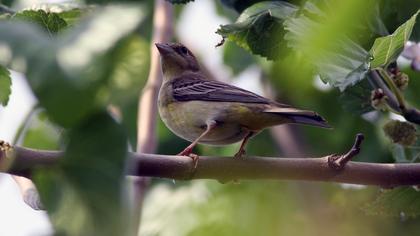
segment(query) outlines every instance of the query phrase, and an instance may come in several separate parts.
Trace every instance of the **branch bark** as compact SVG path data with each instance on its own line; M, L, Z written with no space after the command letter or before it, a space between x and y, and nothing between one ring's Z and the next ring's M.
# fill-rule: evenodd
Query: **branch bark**
M225 182L230 180L245 179L266 179L291 180L320 181L380 186L386 188L399 186L420 185L420 163L406 164L385 164L379 163L347 162L343 168L339 169L331 167L330 160L331 155L317 158L280 158L258 157L247 157L243 159L237 159L226 157L201 157L195 170L191 159L183 156L174 156L138 153L130 153L129 162L133 166L126 175L166 178L179 180L200 179L215 179ZM41 168L48 168L57 164L63 153L57 152L29 149L21 147L14 147L12 151L6 152L0 152L0 171L30 178L33 170ZM356 145L354 145L350 151L342 155L343 158L347 156Z

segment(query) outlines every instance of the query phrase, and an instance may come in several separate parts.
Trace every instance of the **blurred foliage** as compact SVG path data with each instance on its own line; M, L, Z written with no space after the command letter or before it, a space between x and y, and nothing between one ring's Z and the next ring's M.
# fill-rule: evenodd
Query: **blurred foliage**
M12 83L9 70L3 66L1 64L0 66L0 104L4 106L6 106L9 100L9 97L11 93L11 85Z
M128 136L131 146L135 147L138 94L145 84L149 65L153 10L153 1L148 1L139 6L125 4L100 6L113 0L86 0L87 5L65 6L61 4L24 10L0 11L0 33L0 50L0 102L5 105L10 91L10 77L5 67L25 73L31 87L44 110L36 114L23 125L21 143L26 147L49 149L65 149L65 157L57 166L36 171L35 182L58 235L123 235L128 233L127 201L123 176ZM277 100L305 109L315 110L328 120L335 130L329 130L306 127L298 129L297 134L305 147L304 154L316 156L343 152L350 147L356 133L363 132L366 139L355 161L412 163L420 161L420 140L409 147L391 143L381 127L388 122L390 112L373 111L370 96L374 87L368 74L370 70L369 63L382 66L396 60L407 38L419 40L419 23L415 24L414 15L420 7L417 0L406 0L403 5L397 0L341 1L314 0L304 1L248 1L222 0L219 5L235 9L238 13L236 22L219 27L218 33L227 39L223 49L223 60L235 76L252 66L260 66L265 83L273 90ZM260 181L221 184L216 181L173 182L169 180L154 179L144 205L144 214L140 235L394 235L415 235L419 231L418 220L413 218L418 215L418 192L412 187L384 191L378 194L377 188L348 185ZM277 156L282 152L267 129L252 139L247 148L248 155ZM162 154L175 154L189 143L173 135L160 120L158 126L158 152ZM400 64L401 70L410 77L408 88L402 92L411 105L420 107L420 74ZM225 147L197 146L197 155L232 156L239 147L239 143ZM234 11L217 11L231 20ZM185 6L177 5L177 14L181 14ZM331 85L319 85L319 78ZM393 49L389 55L383 54L389 49ZM106 113L107 109L112 111L112 117ZM170 1L186 3L190 1Z
M42 10L26 10L21 12L16 13L13 17L13 19L25 21L32 22L39 25L47 31L50 35L58 32L68 26L65 20L60 17L57 13L50 12L46 12Z
M367 205L364 209L368 214L385 215L406 218L412 218L418 216L420 213L420 193L418 188L408 187L403 187L390 190L384 190L375 201Z
M185 4L189 2L193 2L195 0L165 0L173 4Z
M254 58L247 52L242 48L231 42L226 42L224 46L223 57L223 62L231 68L234 74L238 74L247 68L247 67L256 62L255 58Z
M349 112L354 112L359 115L361 115L375 109L371 105L371 99L370 94L372 90L371 86L367 80L363 80L355 85L348 88L340 95L340 101L342 104L344 109Z
M35 173L35 183L57 233L61 235L127 235L130 223L127 210L125 188L123 181L127 148L126 130L105 112L110 102L121 110L130 105L132 100L137 100L139 87L143 86L148 62L148 44L139 36L132 35L144 16L142 9L137 6L110 5L105 7L88 8L84 9L74 8L52 12L47 9L21 11L0 22L1 31L9 33L0 35L2 65L24 72L44 112L30 114L21 128L20 142L27 147L51 149L60 149L64 146L65 156L55 168L43 169Z
M107 114L100 112L78 126L70 130L65 156L57 167L53 169L43 169L35 173L35 182L40 192L41 197L58 234L71 235L126 235L127 225L127 219L123 218L124 203L123 190L124 164L127 153L127 144L124 133L119 125Z
M0 25L0 30L10 32L0 36L0 41L10 46L9 50L14 52L13 57L21 57L28 66L26 73L29 82L38 98L41 105L46 108L47 113L54 121L63 126L68 127L76 124L92 113L104 106L109 96L109 80L115 64L112 57L120 45L118 41L135 29L141 19L141 14L138 8L121 7L107 7L95 12L94 16L87 18L73 29L60 37L50 38L36 28L23 22L16 23L6 22ZM101 37L101 45L96 42L95 37ZM55 24L55 20L47 23ZM49 26L46 28L55 28ZM101 24L97 27L92 27Z
M16 138L17 144L30 148L49 150L60 150L62 143L62 139L63 129L59 127L50 121L44 111L36 107L34 107L31 113L28 114L26 121L20 129L18 133L21 136Z
M245 181L238 184L220 184L215 181L194 181L187 186L180 183L160 183L152 189L146 200L150 207L145 208L140 235L148 236L157 235L165 236L170 235L308 235L391 235L399 234L410 235L417 232L416 221L408 219L402 222L398 219L367 215L361 210L367 200L377 194L374 189L344 189L334 185L315 185L319 191L313 191L308 184L290 184L267 181Z

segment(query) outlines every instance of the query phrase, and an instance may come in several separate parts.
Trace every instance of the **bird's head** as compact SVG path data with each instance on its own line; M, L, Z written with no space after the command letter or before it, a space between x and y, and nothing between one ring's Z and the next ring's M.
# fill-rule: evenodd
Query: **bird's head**
M194 72L199 71L199 64L197 60L190 50L181 44L179 43L155 43L156 46L161 56L162 70L164 74L164 77L175 77L180 75L185 72Z

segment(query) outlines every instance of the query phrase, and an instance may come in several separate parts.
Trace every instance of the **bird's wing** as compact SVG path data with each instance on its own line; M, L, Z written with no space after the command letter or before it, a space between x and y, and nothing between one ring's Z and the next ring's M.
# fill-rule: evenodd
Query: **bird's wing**
M189 101L193 100L225 102L259 103L266 104L271 104L275 103L277 105L288 106L283 104L278 104L268 99L246 90L221 82L212 80L206 80L205 77L199 74L187 74L174 79L172 83L173 93L174 98L179 101Z

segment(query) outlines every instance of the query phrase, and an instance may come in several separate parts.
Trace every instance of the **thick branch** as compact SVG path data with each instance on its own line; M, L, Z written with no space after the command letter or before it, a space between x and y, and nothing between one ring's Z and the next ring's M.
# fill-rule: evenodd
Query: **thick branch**
M130 153L129 161L133 167L127 175L157 177L181 180L196 179L215 179L224 181L236 179L266 179L289 180L322 181L345 183L391 187L407 185L420 185L420 163L408 164L387 164L354 162L350 161L340 170L330 167L328 156L317 158L283 158L249 157L242 159L236 159L229 157L200 157L197 168L193 171L191 159L183 156L171 156L137 153ZM56 165L58 160L62 156L63 152L56 152L26 149L21 147L14 147L14 161L6 171L5 156L0 156L0 168L5 172L30 178L33 170L40 167L50 167Z

